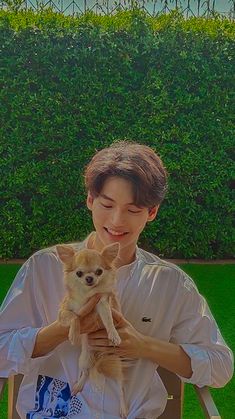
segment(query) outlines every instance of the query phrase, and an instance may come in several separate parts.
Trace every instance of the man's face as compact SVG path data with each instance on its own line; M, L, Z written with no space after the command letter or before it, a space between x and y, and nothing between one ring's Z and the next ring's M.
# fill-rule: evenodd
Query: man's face
M88 192L87 205L92 212L93 223L96 231L96 246L99 250L106 245L116 242L120 242L120 255L125 256L125 259L131 258L135 251L136 244L140 234L148 221L152 221L156 216L158 207L154 207L150 213L148 208L144 207L137 207L134 203L132 187L130 182L120 177L110 177L105 182L99 196L93 199Z

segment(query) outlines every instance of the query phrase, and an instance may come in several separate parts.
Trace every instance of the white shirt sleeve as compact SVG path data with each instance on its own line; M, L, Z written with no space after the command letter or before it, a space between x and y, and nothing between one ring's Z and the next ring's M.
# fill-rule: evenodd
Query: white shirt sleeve
M34 256L32 256L20 269L1 307L0 314L0 376L5 377L18 373L26 374L33 369L38 367L42 360L50 356L50 353L43 357L35 358L31 358L37 334L40 328L44 325L40 314L40 291L36 289L37 279L37 274L35 270Z
M199 294L195 285L189 277L184 273L183 287L182 292L182 302L177 320L172 332L171 342L179 344L191 359L191 364L193 373L189 380L181 376L182 381L192 383L201 387L206 385L214 387L222 387L230 380L233 374L233 357L232 352L226 344L204 298Z

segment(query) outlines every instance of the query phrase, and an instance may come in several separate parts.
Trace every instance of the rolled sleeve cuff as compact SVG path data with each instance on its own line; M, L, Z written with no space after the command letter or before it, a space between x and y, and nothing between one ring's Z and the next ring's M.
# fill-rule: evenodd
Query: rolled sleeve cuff
M40 366L43 361L50 356L52 352L49 353L44 356L35 358L31 358L35 344L36 339L37 335L41 328L31 328L27 327L14 332L14 335L11 342L9 350L7 360L15 364L14 367L15 373L27 374L34 369Z
M188 383L195 384L199 387L202 387L206 385L211 385L212 380L211 377L211 365L209 356L206 350L199 347L200 346L189 344L180 344L182 348L191 359L191 367L193 372L191 377L187 379L186 377L179 376L182 381Z

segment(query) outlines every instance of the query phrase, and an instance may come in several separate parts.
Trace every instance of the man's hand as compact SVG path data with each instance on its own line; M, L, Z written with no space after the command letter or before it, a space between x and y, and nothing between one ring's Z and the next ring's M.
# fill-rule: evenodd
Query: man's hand
M84 333L89 334L98 330L103 329L104 329L104 326L102 322L100 317L96 311L95 308L100 299L102 295L103 294L96 294L87 301L83 307L79 310L78 315L78 316L80 320L80 333L82 334ZM114 323L116 328L121 317L116 314L116 320L114 316Z
M157 365L159 365L168 370L183 377L190 378L192 375L191 359L182 348L179 344L175 344L163 341L147 336L143 335L139 332L116 310L112 309L113 317L121 340L121 344L115 347L108 339L106 329L98 330L89 334L88 337L89 344L94 351L110 354L114 354L123 358L134 359L142 358L147 359Z
M112 309L112 312L115 325L118 330L119 335L121 339L121 344L115 347L109 340L105 329L99 330L89 333L88 339L92 350L104 353L115 354L121 357L127 358L136 359L144 357L145 346L144 341L144 336L140 333L123 317L121 313L114 309Z
M95 310L95 308L101 297L101 295L100 294L96 294L89 299L79 311L78 316L80 320L80 334L87 333L85 334L90 333L100 329L104 326L103 325L99 316Z
M56 348L58 345L68 340L69 331L69 327L63 326L58 319L52 323L40 329L37 334L34 347L32 353L31 357L34 358L40 357L45 355ZM103 325L98 315L95 311L95 307L101 297L102 296L97 294L90 298L87 302L81 309L77 318L80 324L80 333L89 333L103 328Z

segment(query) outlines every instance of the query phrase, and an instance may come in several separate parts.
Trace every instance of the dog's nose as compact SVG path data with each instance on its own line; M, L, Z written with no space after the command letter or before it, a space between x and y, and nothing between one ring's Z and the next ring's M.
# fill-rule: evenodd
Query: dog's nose
M93 283L93 277L91 276L87 276L86 279L87 284L90 285Z

